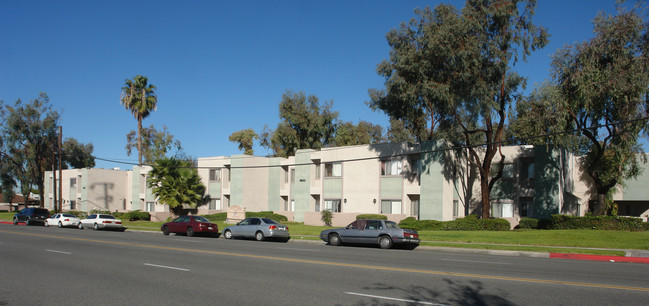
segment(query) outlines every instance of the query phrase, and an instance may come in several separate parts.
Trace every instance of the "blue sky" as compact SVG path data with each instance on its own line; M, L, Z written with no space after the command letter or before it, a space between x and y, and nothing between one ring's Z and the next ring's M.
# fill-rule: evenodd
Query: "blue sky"
M64 136L94 145L94 155L101 158L137 163L137 152L128 157L125 150L126 134L137 127L136 119L118 102L124 81L138 74L145 75L157 87L158 109L142 122L144 126L167 127L190 156L201 157L240 154L236 144L228 141L228 135L248 127L260 132L266 124L272 129L278 124L278 105L285 90L301 91L315 95L322 101L331 101L341 120L355 122L362 120L387 126L387 115L368 109L368 88L382 88L384 80L376 74L376 64L388 58L389 50L385 37L388 31L413 17L415 7L433 6L443 2L463 7L463 1L166 1L68 1L0 0L0 99L7 103L33 100L41 92L47 92L55 109L60 112ZM548 77L550 55L565 44L584 41L592 36L592 21L599 11L614 13L615 1L540 0L534 22L549 28L551 43L515 68L528 79L528 90ZM132 165L97 161L97 167L130 169ZM256 145L255 155L267 155L267 150Z

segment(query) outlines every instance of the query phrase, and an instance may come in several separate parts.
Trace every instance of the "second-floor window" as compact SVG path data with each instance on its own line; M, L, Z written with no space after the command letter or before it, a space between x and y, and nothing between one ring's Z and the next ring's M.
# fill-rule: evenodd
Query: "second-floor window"
M210 169L209 176L209 180L212 181L220 181L220 169Z
M402 173L402 161L400 160L384 160L382 161L381 162L381 175L387 176L390 175L401 175Z
M325 177L340 177L342 174L342 164L340 163L325 163Z

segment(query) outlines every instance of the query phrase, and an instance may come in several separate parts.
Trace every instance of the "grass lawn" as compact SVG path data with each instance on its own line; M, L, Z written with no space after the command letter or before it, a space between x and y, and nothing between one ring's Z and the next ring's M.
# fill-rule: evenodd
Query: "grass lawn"
M591 230L515 230L504 232L474 231L420 231L421 245L437 246L444 247L524 251L570 253L623 256L625 252L606 250L598 250L590 248L617 249L632 249L649 250L649 232L634 232ZM331 228L323 226L309 226L302 223L283 222L289 227L292 239L318 240L319 233L324 229ZM124 221L124 226L133 230L160 231L163 222L135 221ZM14 213L0 212L0 220L11 221ZM220 231L230 225L223 222L217 222Z

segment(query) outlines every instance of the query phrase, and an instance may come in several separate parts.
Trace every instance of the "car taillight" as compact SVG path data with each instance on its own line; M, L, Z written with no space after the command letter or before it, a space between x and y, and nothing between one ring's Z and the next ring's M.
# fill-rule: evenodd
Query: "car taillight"
M111 221L105 220L101 223L108 224L106 223L111 223Z
M413 238L418 239L418 234L406 233L404 233L404 237L407 238Z
M66 222L71 220L69 219L64 219L65 222L66 220Z
M114 223L118 224L122 224L122 222L121 221L117 221Z
M273 225L269 227L269 230L272 230L277 229L277 226Z

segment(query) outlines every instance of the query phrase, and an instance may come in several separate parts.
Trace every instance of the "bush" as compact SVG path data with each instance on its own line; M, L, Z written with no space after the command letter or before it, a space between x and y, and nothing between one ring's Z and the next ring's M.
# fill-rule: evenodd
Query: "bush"
M502 219L495 218L493 219L479 219L478 222L480 226L481 224L482 230L491 231L508 231L511 229L511 225L509 221Z
M538 229L539 227L539 220L534 218L525 217L520 220L518 226L515 228L522 229Z
M82 219L86 218L88 214L86 212L80 211L66 211L65 213L73 214L74 215L81 219Z
M371 219L388 220L387 217L387 216L379 214L361 214L356 216L356 220L363 219Z
M321 215L321 219L327 227L328 226L332 226L332 222L333 214L331 210L322 210Z
M271 211L263 211L261 212L246 212L246 217L255 217L266 218L274 220L280 222L287 221L288 219L285 215L276 214Z
M474 215L470 215L463 218L459 218L455 220L442 222L443 221L429 220L416 220L413 216L402 220L399 224L400 228L405 228L417 230L438 230L475 231L479 230L494 231L506 231L510 230L510 223L504 219L479 219Z
M443 222L435 220L417 220L413 217L409 217L404 219L399 223L399 227L407 229L420 230L441 230L443 226Z
M478 230L482 230L481 226L478 221L477 215L468 215L468 216L450 221L444 222L443 230L460 230L465 231Z
M217 213L215 214L201 215L210 221L213 222L222 221L226 221L227 217L227 213L223 212L225 213Z
M608 230L639 231L643 230L643 223L641 218L611 216L589 216L579 217L555 214L551 216L549 229L585 229Z

